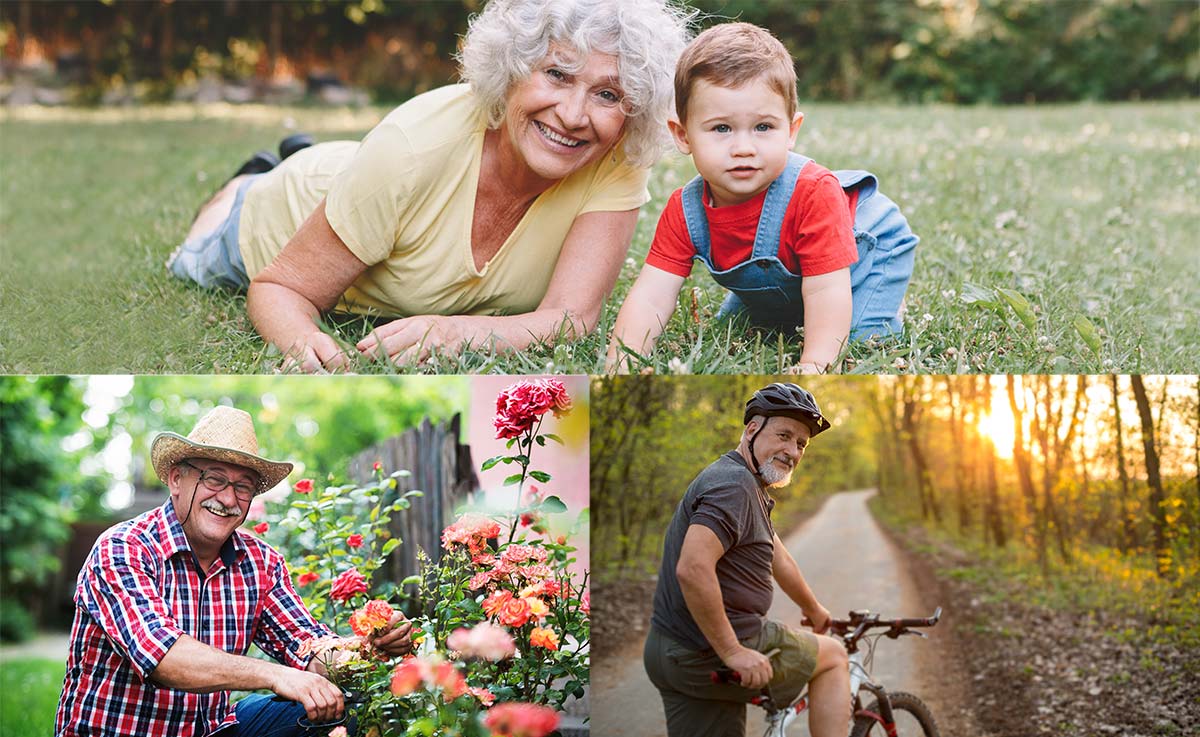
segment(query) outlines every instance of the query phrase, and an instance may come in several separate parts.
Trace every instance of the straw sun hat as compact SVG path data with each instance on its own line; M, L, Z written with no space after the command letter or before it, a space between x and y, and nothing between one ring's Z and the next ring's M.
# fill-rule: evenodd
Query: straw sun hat
M216 406L199 420L186 438L174 432L161 432L154 438L151 449L151 460L157 476L164 484L168 483L169 470L178 462L190 458L202 458L242 467L255 471L260 477L259 493L268 490L287 477L293 467L292 463L267 460L258 455L259 449L251 416L245 411L226 406Z

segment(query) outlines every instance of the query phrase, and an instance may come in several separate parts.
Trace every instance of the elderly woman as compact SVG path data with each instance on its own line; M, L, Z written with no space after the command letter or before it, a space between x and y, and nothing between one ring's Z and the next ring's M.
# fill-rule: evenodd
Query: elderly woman
M344 367L346 359L336 342L317 325L321 313L334 308L370 316L401 317L379 326L355 346L360 353L404 362L424 359L432 349L457 350L469 347L516 349L563 334L584 335L595 327L605 295L611 290L632 238L639 207L647 201L647 170L663 149L675 61L687 39L687 12L669 0L493 0L470 24L459 59L465 84L448 86L417 96L391 112L362 142L327 142L303 149L267 173L235 177L202 209L187 238L167 264L173 274L205 285L247 288L247 312L259 333L308 371Z

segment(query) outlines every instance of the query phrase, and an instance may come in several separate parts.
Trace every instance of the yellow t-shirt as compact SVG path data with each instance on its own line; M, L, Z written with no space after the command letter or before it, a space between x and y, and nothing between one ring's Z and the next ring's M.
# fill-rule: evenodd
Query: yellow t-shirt
M578 214L595 211L623 211L637 208L649 200L646 184L649 171L627 163L620 148L554 185L536 199L504 244L483 269L476 270L469 243L486 121L467 85L451 85L417 96L395 109L360 142L341 141L318 144L297 153L258 180L248 189L239 224L239 245L248 274L252 278L272 261L324 196L328 221L350 250L370 268L345 292L341 308L360 313L372 311L389 317L431 314L517 314L534 310L546 293L565 238Z

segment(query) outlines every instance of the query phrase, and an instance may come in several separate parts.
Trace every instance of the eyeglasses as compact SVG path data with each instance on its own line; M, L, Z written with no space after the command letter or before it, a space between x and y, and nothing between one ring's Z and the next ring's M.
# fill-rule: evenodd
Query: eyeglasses
M224 474L216 470L202 469L182 460L180 464L200 472L199 481L207 489L214 492L220 492L228 487L232 487L238 500L245 502L252 500L258 490L256 486L243 482L233 482Z

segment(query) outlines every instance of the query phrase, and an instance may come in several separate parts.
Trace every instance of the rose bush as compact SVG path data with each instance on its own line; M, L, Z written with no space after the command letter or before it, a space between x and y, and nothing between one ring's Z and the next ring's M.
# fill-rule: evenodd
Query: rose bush
M320 493L307 478L294 486L295 493L262 534L287 553L297 588L313 612L334 634L305 642L303 653L318 657L345 692L357 720L357 734L369 737L462 736L544 737L557 727L557 712L571 696L581 696L588 679L589 637L587 575L573 576L568 569L575 551L567 536L545 539L546 516L567 511L560 499L526 483L532 479L546 485L552 477L531 467L532 450L560 438L540 431L548 415L559 417L571 410L571 399L560 381L549 379L514 383L498 396L495 428L512 452L483 462L484 471L504 462L520 468L504 482L516 487L517 506L500 518L478 511L467 511L441 532L442 551L437 563L420 551L421 570L404 581L372 586L372 576L400 542L387 533L390 515L407 509L419 492L397 493L395 480L408 472L385 475L379 463L374 466L375 481L362 487L329 485ZM392 662L370 644L371 637L385 632L398 617L398 605L412 614L414 653ZM418 584L416 598L405 597L403 584Z

